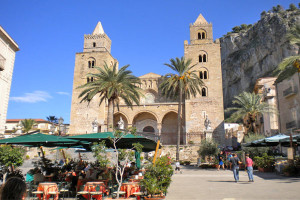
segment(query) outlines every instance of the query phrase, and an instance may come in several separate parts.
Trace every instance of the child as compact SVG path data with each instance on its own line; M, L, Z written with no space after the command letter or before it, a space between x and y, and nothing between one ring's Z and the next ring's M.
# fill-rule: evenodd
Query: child
M180 163L177 159L175 165L175 173L176 175L178 170L182 175L182 173L180 169Z

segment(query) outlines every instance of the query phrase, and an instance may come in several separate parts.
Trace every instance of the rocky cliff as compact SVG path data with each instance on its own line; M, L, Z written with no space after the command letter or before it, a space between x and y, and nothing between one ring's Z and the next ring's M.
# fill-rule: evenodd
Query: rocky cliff
M223 86L224 104L225 108L231 105L234 96L237 95L243 91L252 91L255 83L258 78L271 76L273 71L282 60L289 56L296 55L300 52L297 46L290 45L285 36L288 30L297 24L300 24L300 10L298 9L294 11L289 11L273 12L263 13L260 20L252 26L248 26L248 29L241 31L238 33L230 33L220 39L221 45L222 68L223 80Z

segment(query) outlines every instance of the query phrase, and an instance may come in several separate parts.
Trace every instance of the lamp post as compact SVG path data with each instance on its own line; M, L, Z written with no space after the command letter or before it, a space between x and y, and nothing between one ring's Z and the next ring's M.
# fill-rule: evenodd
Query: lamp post
M64 120L61 116L58 120L59 126L59 135L61 135L61 127L64 121Z

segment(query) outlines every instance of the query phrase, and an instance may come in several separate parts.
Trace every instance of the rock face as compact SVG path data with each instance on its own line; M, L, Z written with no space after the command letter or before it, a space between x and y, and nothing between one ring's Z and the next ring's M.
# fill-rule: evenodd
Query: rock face
M223 83L224 107L226 108L230 106L234 96L237 95L243 91L252 91L255 83L258 78L272 76L272 72L283 59L290 56L297 55L299 52L299 47L292 45L290 45L285 36L288 30L297 24L300 24L300 10L294 11L284 11L276 13L269 12L264 14L258 22L253 25L250 29L242 31L238 33L232 33L220 38L221 48L222 69Z

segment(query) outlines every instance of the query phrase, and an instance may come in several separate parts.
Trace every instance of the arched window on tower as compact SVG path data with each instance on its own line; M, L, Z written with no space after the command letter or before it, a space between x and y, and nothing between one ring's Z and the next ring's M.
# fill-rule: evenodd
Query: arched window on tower
M205 39L206 37L205 32L202 32L202 39Z
M87 78L87 83L91 82L90 81L90 78L88 76Z
M91 68L91 61L88 61L88 67Z
M200 79L203 79L203 72L201 70L199 73Z
M199 62L202 62L202 55L199 55Z
M202 96L207 96L207 92L206 88L202 88L202 91L201 89Z
M93 82L94 80L93 76L92 78L91 76L90 81Z
M91 56L88 60L88 68L94 68L94 67L96 64L96 60L92 57Z
M201 37L201 33L198 33L198 39L203 39Z
M95 61L92 61L91 66L91 68L94 68L95 64Z
M203 56L203 62L207 62L207 57L205 53Z
M96 47L96 42L93 42L93 47Z
M204 79L207 79L207 71L204 71Z

